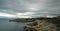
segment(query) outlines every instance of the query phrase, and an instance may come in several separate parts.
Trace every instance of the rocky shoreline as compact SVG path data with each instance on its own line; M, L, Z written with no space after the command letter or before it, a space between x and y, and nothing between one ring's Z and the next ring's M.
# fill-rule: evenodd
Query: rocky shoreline
M18 18L10 21L19 22L33 22L33 23L29 25L29 23L27 27L26 25L24 28L24 31L60 31L59 27L60 29L60 17L58 16L59 17L48 18L44 17L46 18L42 17L44 18L21 18L23 19Z
M36 21L32 21L34 22L28 26L25 26L24 28L25 30L23 31L60 31L60 18L56 18L58 17L54 18L43 18L42 19L40 18L34 20Z
M46 21L39 20L35 20L30 26L26 26L24 27L25 31L56 31L56 27L57 28L55 24L51 23L49 23Z

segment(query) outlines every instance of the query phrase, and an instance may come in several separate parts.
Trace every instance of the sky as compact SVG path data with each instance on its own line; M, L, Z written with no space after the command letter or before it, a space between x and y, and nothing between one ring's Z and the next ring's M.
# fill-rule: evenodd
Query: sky
M60 0L0 0L0 16L11 17L17 17L22 18L26 18L39 17L46 16L50 17L55 16L59 16L60 14Z

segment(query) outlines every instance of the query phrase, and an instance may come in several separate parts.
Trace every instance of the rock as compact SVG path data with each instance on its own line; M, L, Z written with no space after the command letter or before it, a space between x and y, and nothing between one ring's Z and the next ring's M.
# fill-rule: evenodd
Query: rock
M56 25L55 25L51 23L47 23L49 22L39 20L35 20L33 23L33 26L26 26L25 29L29 31L33 31L31 30L36 31L41 31L45 30L49 31L53 31L53 29L56 30ZM26 29L27 28L29 29Z

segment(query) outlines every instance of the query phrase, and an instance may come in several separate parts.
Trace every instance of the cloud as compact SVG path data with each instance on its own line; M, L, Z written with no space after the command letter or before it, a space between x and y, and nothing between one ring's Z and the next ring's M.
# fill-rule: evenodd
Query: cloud
M0 13L0 16L11 17L15 17L15 15L4 13Z
M0 0L0 12L5 13L16 15L19 14L21 18L22 17L25 17L23 16L30 17L38 17L41 16L39 17L43 16L47 16L45 15L52 16L56 16L60 15L60 0ZM21 17L21 15L22 15L22 16Z
M31 12L27 12L25 13L17 13L17 15L31 15L36 13Z

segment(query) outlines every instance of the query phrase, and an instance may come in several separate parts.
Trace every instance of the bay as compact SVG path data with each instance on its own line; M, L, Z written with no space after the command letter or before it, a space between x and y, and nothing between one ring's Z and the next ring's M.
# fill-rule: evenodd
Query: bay
M25 25L29 23L24 23L16 22L9 22L9 19L0 19L0 31L24 31L24 26L27 26Z

